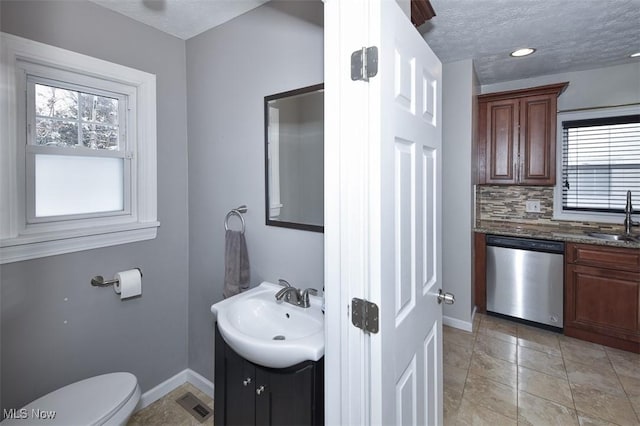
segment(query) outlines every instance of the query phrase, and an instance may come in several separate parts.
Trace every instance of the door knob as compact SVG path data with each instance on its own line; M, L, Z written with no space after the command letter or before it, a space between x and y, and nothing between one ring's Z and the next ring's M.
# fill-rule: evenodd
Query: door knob
M251 382L252 381L250 377L249 377L244 380L243 379L243 384L245 387L249 385Z
M260 387L256 389L256 393L257 395L261 395L265 390L265 389L264 385L261 385Z
M455 296L453 294L449 293L443 293L441 288L440 290L439 288L438 297L437 295L438 300L438 304L440 304L443 302L446 304L454 304L455 300Z

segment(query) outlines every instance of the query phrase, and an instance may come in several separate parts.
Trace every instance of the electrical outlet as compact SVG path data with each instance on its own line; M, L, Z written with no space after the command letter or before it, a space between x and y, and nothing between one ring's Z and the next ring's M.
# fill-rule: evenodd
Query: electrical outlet
M540 201L538 200L528 200L527 202L526 200L525 211L528 213L539 213L541 212Z

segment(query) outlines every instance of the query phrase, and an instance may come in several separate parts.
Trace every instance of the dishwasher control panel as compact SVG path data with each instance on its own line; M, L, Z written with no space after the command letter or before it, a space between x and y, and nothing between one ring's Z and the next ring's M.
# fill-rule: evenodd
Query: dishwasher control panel
M487 246L497 246L509 248L516 248L530 250L545 251L555 253L564 253L564 242L560 241L541 240L537 239L502 236L491 235L487 235L486 240Z

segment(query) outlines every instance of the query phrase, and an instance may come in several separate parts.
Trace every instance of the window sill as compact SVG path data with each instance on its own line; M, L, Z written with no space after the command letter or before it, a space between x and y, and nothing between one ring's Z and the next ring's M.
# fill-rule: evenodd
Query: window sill
M0 264L3 264L80 251L152 239L156 238L159 222L153 222L106 226L68 232L45 232L37 234L23 235L13 238L7 238L0 241Z
M561 212L554 209L553 220L560 221L583 222L595 223L616 224L623 225L624 214L612 213L568 212L564 211Z

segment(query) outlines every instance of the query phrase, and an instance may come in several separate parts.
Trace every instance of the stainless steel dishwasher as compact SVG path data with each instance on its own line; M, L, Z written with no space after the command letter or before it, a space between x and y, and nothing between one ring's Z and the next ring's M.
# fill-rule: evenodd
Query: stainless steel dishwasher
M487 283L487 311L535 322L558 328L563 328L563 281L564 243L557 241L486 235L487 253L486 277Z

